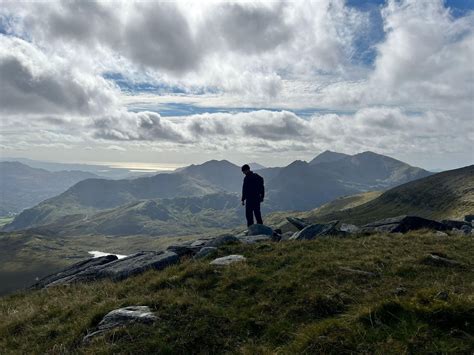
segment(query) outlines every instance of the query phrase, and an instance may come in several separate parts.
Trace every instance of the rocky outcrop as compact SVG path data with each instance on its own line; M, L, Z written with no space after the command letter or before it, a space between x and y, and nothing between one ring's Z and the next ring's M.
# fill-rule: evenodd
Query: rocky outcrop
M339 221L333 221L328 223L322 224L315 224L309 225L294 234L289 240L311 240L317 237L321 236L332 235L336 235L341 233L340 229L335 228Z
M215 259L209 263L212 265L217 266L226 266L234 263L246 261L245 257L241 255L229 255L227 256Z
M151 324L157 320L157 317L153 314L148 306L130 306L128 307L122 308L114 310L105 315L96 328L91 332L86 335L83 339L84 343L88 341L93 337L116 328L127 326L134 323Z
M179 261L179 257L176 253L169 251L164 251L160 252L141 252L122 259L118 259L104 264L95 265L95 258L84 262L90 266L80 269L76 269L75 272L68 272L66 276L63 272L49 276L39 281L35 286L38 287L47 287L65 284L69 284L79 282L88 282L107 278L116 281L124 279L128 277L142 273L150 269L160 270Z
M216 247L203 247L195 254L194 259L200 259L213 256L217 254L218 250Z
M272 241L273 240L273 236L267 235L250 235L252 236L247 236L239 237L239 241L245 244L254 244L260 242Z
M445 225L451 229L458 229L460 230L465 226L471 227L471 223L464 221L457 220L453 220L446 219L441 221L441 223Z
M422 264L441 267L463 267L463 264L461 262L451 259L450 259L445 255L437 253L431 253L420 261Z
M400 216L381 220L367 224L361 227L361 232L377 232L400 233L405 233L412 230L425 229L429 229L441 231L445 231L449 229L447 226L437 221L431 220L416 216L404 216Z
M273 236L274 232L273 229L265 225L261 224L254 224L248 227L247 235L249 236L264 235Z
M303 220L295 217L286 217L287 221L297 228L299 230L301 230L308 226L310 224Z

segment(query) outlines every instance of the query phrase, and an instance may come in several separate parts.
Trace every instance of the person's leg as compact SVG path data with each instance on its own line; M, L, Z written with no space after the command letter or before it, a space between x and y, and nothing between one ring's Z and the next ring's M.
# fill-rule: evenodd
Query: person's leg
M247 226L253 225L254 224L253 215L253 208L252 204L250 204L247 200L246 204L245 209L246 214Z
M262 215L261 217L260 203L256 203L254 206L254 212L257 224L263 224Z

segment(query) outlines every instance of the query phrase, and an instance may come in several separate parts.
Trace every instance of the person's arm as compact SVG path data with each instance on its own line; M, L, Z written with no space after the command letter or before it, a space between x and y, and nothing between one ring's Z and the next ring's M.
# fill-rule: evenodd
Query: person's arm
M246 200L247 196L247 179L245 176L243 183L242 192L242 196L241 201L243 205L245 200Z
M265 192L264 181L263 177L259 178L261 179L260 189L259 194L260 192L260 199L262 203L263 201L265 196Z

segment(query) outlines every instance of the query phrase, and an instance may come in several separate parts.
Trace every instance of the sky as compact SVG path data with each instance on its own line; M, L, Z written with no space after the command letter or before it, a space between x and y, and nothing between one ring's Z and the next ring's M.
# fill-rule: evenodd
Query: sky
M64 162L106 162L125 165L181 166L213 159L227 159L239 164L256 161L267 166L282 166L296 159L308 160L325 150L354 154L368 150L387 155L427 169L450 169L474 163L474 0L330 0L271 2L182 1L178 2L84 1L0 1L0 156Z

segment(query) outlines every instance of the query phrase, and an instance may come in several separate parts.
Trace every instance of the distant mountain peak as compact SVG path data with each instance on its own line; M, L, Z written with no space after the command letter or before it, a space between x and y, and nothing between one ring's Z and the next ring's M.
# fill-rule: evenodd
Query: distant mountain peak
M309 164L313 165L317 164L322 163L332 162L340 160L344 158L350 157L351 156L343 153L334 152L329 150L325 150L325 151L316 156L314 159L309 162Z

